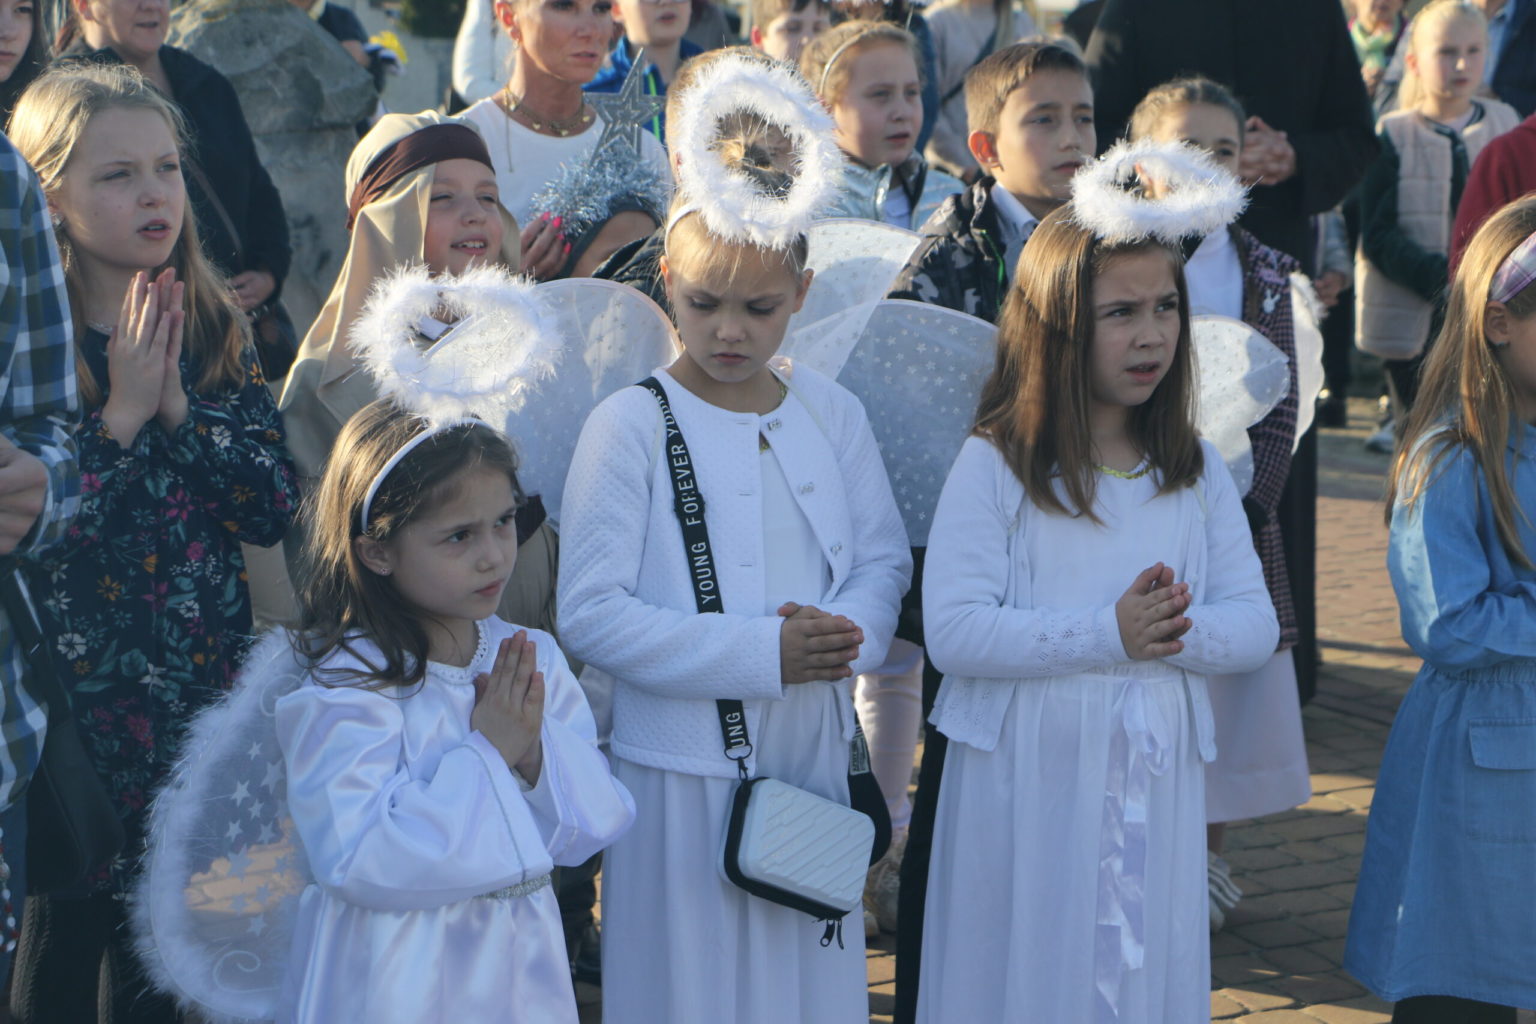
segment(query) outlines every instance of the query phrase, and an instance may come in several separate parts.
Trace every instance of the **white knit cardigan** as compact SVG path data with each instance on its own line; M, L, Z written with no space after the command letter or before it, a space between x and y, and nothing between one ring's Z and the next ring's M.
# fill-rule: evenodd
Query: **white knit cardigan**
M1020 532L1025 515L1046 515L1030 504L1023 487L993 444L977 436L967 439L942 492L931 533L926 565L944 567L924 574L923 605L928 658L945 674L930 721L951 740L988 751L995 750L1013 691L1035 677L1070 675L1128 662L1113 604L1098 608L1053 609L1035 606L1046 596L1033 593L1029 559ZM1183 636L1184 651L1163 661L1186 675L1200 756L1210 762L1216 754L1213 718L1204 678L1209 674L1254 671L1273 655L1280 631L1238 492L1214 445L1201 441L1205 467L1198 482L1173 496L1187 506L1183 513L1189 562L1181 574L1191 586L1193 627ZM1141 568L1128 565L1127 576Z
M706 776L735 776L736 768L723 754L715 699L736 698L745 701L750 734L759 734L760 701L781 699L780 617L763 614L766 583L759 436L770 443L830 567L831 583L815 606L852 619L865 635L855 674L882 665L911 574L911 551L864 408L850 392L818 372L777 359L773 367L790 390L779 407L766 415L729 412L698 399L664 372L657 372L690 453L702 497L725 613L698 614L669 476L659 404L648 390L630 386L601 403L585 422L564 491L557 614L562 644L594 672L613 678L613 751L637 764ZM852 716L844 686L844 734L852 736Z

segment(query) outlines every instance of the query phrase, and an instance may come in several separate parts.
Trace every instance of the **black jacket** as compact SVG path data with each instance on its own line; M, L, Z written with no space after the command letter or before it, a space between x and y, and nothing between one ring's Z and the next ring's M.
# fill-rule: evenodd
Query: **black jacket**
M924 239L896 279L889 297L926 302L950 308L995 323L1008 281L998 215L990 195L993 179L985 176L963 192L947 197L920 229Z
M1525 118L1536 112L1536 4L1527 0L1512 12L1510 24L1506 28L1491 84L1494 94L1514 108Z
M288 228L280 195L259 160L251 133L232 85L221 73L181 49L162 45L159 58L172 87L172 97L186 118L190 137L188 155L198 165L238 233L238 238L231 232L189 167L184 175L197 219L197 226L205 254L229 277L250 269L268 270L276 280L279 292L291 264L291 251ZM109 48L93 51L72 49L66 57L122 64L121 58Z
M1122 135L1134 106L1151 88L1176 77L1199 73L1229 87L1250 114L1287 133L1296 153L1297 175L1276 186L1256 186L1241 224L1270 246L1309 264L1312 256L1307 217L1334 207L1363 175L1378 152L1373 117L1339 0L1106 0L1086 53L1093 79L1100 149L1106 148Z

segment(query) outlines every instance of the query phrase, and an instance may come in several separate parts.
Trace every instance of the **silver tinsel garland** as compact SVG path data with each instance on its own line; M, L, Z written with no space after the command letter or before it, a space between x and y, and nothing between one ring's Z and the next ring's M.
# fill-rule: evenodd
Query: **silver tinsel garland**
M550 181L530 201L535 214L561 218L563 231L568 238L579 238L608 220L617 204L624 199L633 199L660 223L664 221L672 185L649 162L640 158L622 138L612 138L597 148L587 159L574 164L564 164Z

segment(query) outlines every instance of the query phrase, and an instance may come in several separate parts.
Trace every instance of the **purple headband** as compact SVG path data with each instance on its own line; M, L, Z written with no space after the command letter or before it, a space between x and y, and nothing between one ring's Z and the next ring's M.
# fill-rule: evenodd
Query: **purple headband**
M1532 234L1521 243L1500 266L1490 287L1489 300L1501 303L1507 302L1536 280L1536 234Z

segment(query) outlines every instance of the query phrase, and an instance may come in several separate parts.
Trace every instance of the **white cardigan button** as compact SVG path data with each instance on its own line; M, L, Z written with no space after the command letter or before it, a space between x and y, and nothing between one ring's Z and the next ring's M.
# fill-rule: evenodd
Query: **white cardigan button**
M801 494L808 494L814 492L814 483L806 483L800 486L799 490Z

